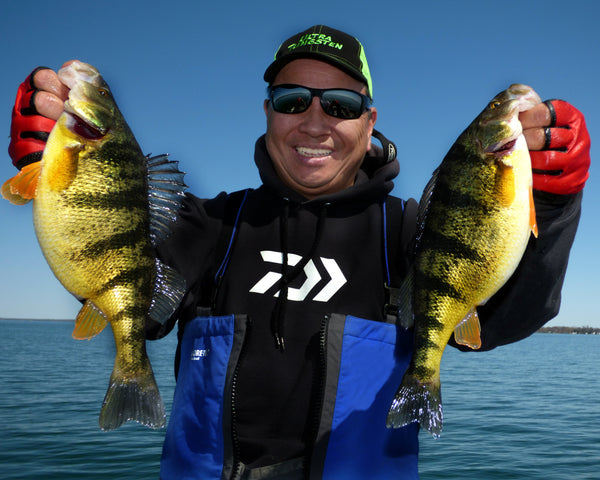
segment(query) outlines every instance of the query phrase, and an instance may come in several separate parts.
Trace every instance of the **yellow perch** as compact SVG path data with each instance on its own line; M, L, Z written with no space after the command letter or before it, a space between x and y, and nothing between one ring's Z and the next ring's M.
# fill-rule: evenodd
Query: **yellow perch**
M58 71L59 79L71 89L64 111L51 132L41 161L26 167L15 177L2 186L2 195L14 203L22 204L32 199L35 230L42 250L53 272L66 289L84 302L76 320L73 336L77 338L92 338L109 322L115 338L116 358L108 389L99 418L100 427L106 430L115 429L128 420L134 420L152 428L162 428L165 424L164 408L145 348L145 325L148 318L162 323L174 312L185 290L184 280L155 258L153 246L165 236L183 195L183 175L166 156L146 158L116 105L109 87L95 68L82 62L75 62Z
M443 417L440 387L440 361L447 343L453 333L457 342L475 349L481 347L479 322L476 307L483 304L500 289L516 269L532 232L537 236L532 190L531 162L518 114L541 102L539 97L529 86L514 84L496 96L481 113L458 138L436 171L424 191L419 207L414 264L402 287L401 323L406 326L414 324L415 347L411 363L392 402L387 421L388 427L401 427L417 421L436 438L441 434Z

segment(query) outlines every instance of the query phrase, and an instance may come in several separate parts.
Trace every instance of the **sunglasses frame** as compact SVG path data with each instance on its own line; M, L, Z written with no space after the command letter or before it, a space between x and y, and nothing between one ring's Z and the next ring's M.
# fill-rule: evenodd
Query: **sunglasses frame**
M338 88L317 89L295 84L282 84L278 85L268 86L267 91L268 99L274 111L286 114L295 114L304 113L310 106L314 97L318 97L320 101L321 107L326 114L335 118L344 120L349 119L357 119L372 107L372 101L370 98L363 94L354 90ZM359 114L347 117L336 115L331 112L330 104L324 103L327 101L323 99L323 94L329 92L334 92L337 91L350 93L359 97L361 101ZM311 96L309 101L305 109L297 111L289 112L277 110L273 98L274 92L278 89L286 89L290 90L295 89L302 89L308 91Z

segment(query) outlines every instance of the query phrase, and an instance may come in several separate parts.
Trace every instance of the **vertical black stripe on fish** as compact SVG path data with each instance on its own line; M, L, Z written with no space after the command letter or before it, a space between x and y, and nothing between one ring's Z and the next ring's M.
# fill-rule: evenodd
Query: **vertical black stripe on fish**
M150 284L150 278L152 273L154 272L153 267L155 265L152 260L152 264L137 266L131 268L122 270L116 275L106 280L103 287L96 292L96 295L101 295L109 291L118 286L129 286L134 283L139 279L148 279L147 283ZM149 285L150 291L151 289L151 285Z
M141 308L137 305L128 305L112 316L111 322L117 322L129 319L135 323L146 317L147 313L147 309ZM140 329L128 329L122 333L121 337L124 342L130 342L132 343L140 340Z
M426 218L435 217L436 214L445 215L451 211L468 209L480 215L485 216L490 214L493 210L488 202L482 201L488 197L486 196L477 195L475 191L471 188L462 188L456 183L449 183L442 178L440 178L435 186L433 203L434 207Z
M110 141L102 143L96 151L96 157L103 159L107 163L119 164L121 166L136 166L145 164L145 158L133 134L127 125L123 124L121 128L123 131L119 138L114 138Z
M116 191L109 191L105 193L77 192L70 193L65 198L65 202L68 207L101 210L109 210L122 209L148 211L148 200L145 192L140 185L134 185L127 189Z
M440 322L437 317L433 315L423 314L415 314L415 324L424 326L426 330L433 330L440 331L444 329L445 327L444 323Z
M465 302L465 298L459 290L452 284L444 279L437 276L431 275L424 271L419 270L418 277L418 283L417 288L422 288L422 295L431 295L435 297L439 297L452 298L452 299Z
M427 335L432 331L424 325L424 329L415 335L415 341L414 354L412 360L412 368L418 377L423 379L432 377L435 373L435 370L427 367L431 356L439 356L446 346L445 344L440 345Z
M485 262L486 258L481 255L478 250L456 237L447 235L441 232L434 230L426 225L423 234L420 247L423 252L427 250L434 252L445 252L453 257L457 259L464 259L476 262Z
M436 373L436 370L427 367L421 363L413 363L412 368L412 372L413 376L421 380L426 381L435 377Z
M87 243L84 247L74 250L70 257L73 260L83 260L81 259L93 260L101 257L105 255L110 251L120 250L124 247L137 247L143 250L145 241L148 237L148 226L144 223L138 223L133 229L126 231L114 234L108 237L92 242Z
M434 378L436 374L436 370L432 368L428 368L421 363L413 363L412 368L412 375L422 381L427 381Z

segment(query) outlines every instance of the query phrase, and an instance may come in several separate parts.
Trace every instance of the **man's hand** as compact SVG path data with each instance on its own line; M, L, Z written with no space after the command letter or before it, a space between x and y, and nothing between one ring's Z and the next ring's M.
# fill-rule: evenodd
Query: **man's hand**
M20 169L33 162L40 160L50 131L61 114L63 110L64 101L68 98L69 89L60 81L56 73L47 67L37 67L18 88L15 104L12 114L11 133L11 139L8 150L14 165Z
M582 113L567 102L560 100L549 100L521 113L519 116L530 151L533 171L533 188L539 190L557 194L573 194L582 190L589 175L590 157L590 138Z

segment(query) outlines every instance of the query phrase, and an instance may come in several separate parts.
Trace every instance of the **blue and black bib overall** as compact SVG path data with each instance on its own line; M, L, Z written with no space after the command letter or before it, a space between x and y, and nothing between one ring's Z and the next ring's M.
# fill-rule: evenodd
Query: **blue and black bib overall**
M299 478L322 479L418 479L418 428L416 424L400 429L386 429L386 418L389 406L409 362L412 350L412 333L396 326L391 316L390 324L334 313L323 319L320 335L321 372L319 416L315 420L316 435L311 451L306 457L259 469L248 469L236 458L235 401L238 366L244 355L244 342L252 327L250 319L245 315L199 316L186 324L180 342L178 376L173 405L165 440L161 465L162 480L176 479ZM243 205L243 200L236 217L236 224ZM229 248L222 266L226 267Z

